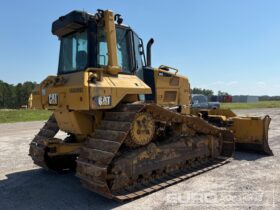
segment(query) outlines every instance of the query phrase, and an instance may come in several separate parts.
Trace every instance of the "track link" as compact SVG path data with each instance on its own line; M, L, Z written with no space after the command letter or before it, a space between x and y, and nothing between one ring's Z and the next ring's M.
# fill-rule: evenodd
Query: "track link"
M49 167L47 163L46 152L47 148L44 142L51 138L53 138L59 130L59 128L55 118L53 114L48 120L43 127L39 132L34 138L30 144L29 154L31 157L34 163L35 164L45 169L49 169Z
M78 154L73 154L57 156L52 156L52 157L48 155L49 151L48 144L49 143L51 139L53 139L59 130L55 117L52 115L39 132L34 138L30 144L29 154L31 157L34 163L35 164L47 170L49 170L57 172L61 172L65 170L74 170L76 166L76 162L75 162L77 155Z
M85 187L106 197L122 201L136 198L163 188L222 165L228 162L234 151L234 141L233 134L226 129L214 126L197 117L184 115L169 111L156 105L148 104L129 104L119 106L112 110L104 113L104 117L100 125L81 148L80 155L77 160L77 166L76 175L80 178L82 183ZM141 111L149 112L157 122L184 124L191 131L192 135L207 138L221 139L221 149L220 154L213 157L208 156L194 157L190 163L186 164L178 161L178 165L168 171L164 168L161 170L155 170L153 174L148 175L149 179L144 179L140 180L122 175L123 166L125 168L125 162L118 161L122 159L124 160L132 158L136 154L133 149L123 147L125 141L129 134L133 120L137 112L143 112ZM138 154L154 153L149 148L153 146L157 148L153 142L138 150L145 151ZM181 148L181 144L186 140L177 140L178 145L177 148ZM114 185L124 186L128 187L119 187ZM117 173L117 169L121 170Z
M92 136L88 138L87 142L85 144L81 149L80 154L77 160L77 167L76 174L81 180L84 186L107 197L112 197L111 191L108 186L107 181L111 177L108 177L108 171L111 163L113 159L117 154L121 146L124 142L130 130L132 122L137 112L141 110L144 106L128 106L126 107L122 107L122 109L116 109L112 111L106 112L99 128L95 130Z
M157 178L150 180L145 181L141 183L136 183L131 186L119 191L113 193L113 198L120 201L130 200L138 198L145 195L150 194L157 191L178 183L188 179L219 167L228 163L231 161L231 158L219 157L212 160L202 163L194 164L198 166L192 166L182 169L174 171L171 173L167 173Z

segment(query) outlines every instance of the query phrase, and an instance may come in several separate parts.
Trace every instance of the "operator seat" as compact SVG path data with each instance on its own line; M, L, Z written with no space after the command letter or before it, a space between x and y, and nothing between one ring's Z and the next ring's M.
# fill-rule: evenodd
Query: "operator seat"
M79 69L80 70L85 68L87 64L87 52L85 51L78 51L76 57L76 61L77 69Z

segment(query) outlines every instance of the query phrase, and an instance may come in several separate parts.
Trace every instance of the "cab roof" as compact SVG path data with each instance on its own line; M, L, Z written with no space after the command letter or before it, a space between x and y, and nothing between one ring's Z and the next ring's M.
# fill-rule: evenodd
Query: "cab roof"
M62 37L75 31L81 30L82 29L86 27L90 21L96 21L96 19L95 15L90 14L84 11L81 11L75 10L65 15L60 17L52 23L52 33L57 36L60 37Z

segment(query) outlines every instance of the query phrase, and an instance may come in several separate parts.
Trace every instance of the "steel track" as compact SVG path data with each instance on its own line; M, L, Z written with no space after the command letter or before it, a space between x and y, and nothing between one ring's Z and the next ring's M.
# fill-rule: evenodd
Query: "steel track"
M85 187L104 196L119 200L133 199L138 197L155 191L204 172L225 164L233 154L234 148L234 141L233 134L228 130L214 126L199 118L194 116L183 115L169 111L156 105L131 105L120 106L110 111L106 112L100 126L94 132L81 149L81 153L77 160L77 175ZM189 129L194 131L198 135L210 135L222 138L222 149L219 155L208 160L206 165L203 163L191 168L184 168L181 170L174 170L172 173L160 174L159 177L149 181L146 180L142 183L138 183L133 180L122 179L122 175L111 174L112 166L116 158L121 156L121 148L129 134L132 122L136 113L141 111L145 111L152 114L155 120L163 122L185 124ZM122 189L114 190L112 184L114 179L118 179L117 182L127 182L127 187L123 187ZM222 156L223 161L217 160L217 156Z

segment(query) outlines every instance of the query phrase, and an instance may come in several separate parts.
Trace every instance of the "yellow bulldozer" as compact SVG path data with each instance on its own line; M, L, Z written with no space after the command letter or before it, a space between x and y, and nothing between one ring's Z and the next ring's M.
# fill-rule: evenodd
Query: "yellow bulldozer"
M49 76L32 91L32 107L38 109L45 109L53 111L52 115L30 144L30 154L35 164L49 170L60 171L73 169L83 185L91 190L104 196L118 200L124 200L133 199L166 187L229 162L235 150L235 146L268 154L272 154L268 144L268 130L270 119L267 115L264 119L257 117L239 117L229 110L200 110L192 109L190 99L191 92L189 80L179 74L177 69L163 65L156 68L151 67L151 47L154 42L152 38L147 44L146 56L142 39L129 27L123 24L122 16L109 10L99 10L94 14L78 11L73 11L53 22L52 33L60 39L60 51L58 72L56 76ZM59 139L55 136L60 129L68 134L65 139Z

